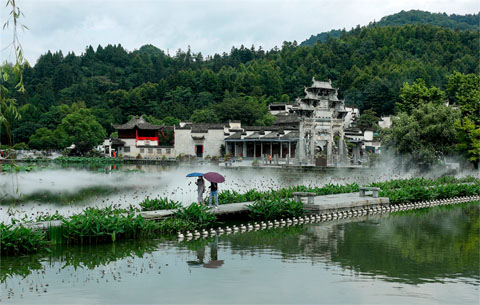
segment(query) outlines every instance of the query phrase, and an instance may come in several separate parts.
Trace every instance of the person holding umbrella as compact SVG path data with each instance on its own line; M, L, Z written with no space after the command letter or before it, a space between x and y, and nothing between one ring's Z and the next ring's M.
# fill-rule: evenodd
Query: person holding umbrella
M198 196L197 200L199 204L203 203L203 194L205 191L205 182L203 178L203 174L198 172L194 172L187 174L186 177L197 177L197 181L195 183L197 186L197 190Z
M209 207L212 207L212 198L216 199L215 200L215 205L217 209L219 204L218 201L218 184L216 183L221 183L225 181L225 178L221 175L215 172L204 173L203 177L207 180L211 182L210 188Z
M205 191L205 182L202 176L199 176L196 182L195 183L197 186L197 190L198 196L197 200L199 204L203 204L203 194Z
M218 208L218 184L214 182L211 182L210 189L209 206L210 207L212 207L212 196L215 200L215 208Z

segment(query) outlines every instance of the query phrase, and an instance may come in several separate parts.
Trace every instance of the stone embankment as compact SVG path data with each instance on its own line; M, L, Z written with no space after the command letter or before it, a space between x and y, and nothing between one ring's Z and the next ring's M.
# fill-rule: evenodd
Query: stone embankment
M383 214L401 211L405 211L440 206L451 205L476 201L480 200L480 196L469 196L438 200L422 201L411 203L406 203L391 205L386 205L378 204L362 207L355 207L351 209L335 210L323 210L317 214L311 214L303 217L283 219L265 222L256 222L229 227L220 227L216 230L212 228L208 231L206 230L190 232L178 232L177 236L179 240L205 238L216 235L240 233L264 229L268 229L288 226L331 221L336 220L347 219L357 217L364 217L370 215Z

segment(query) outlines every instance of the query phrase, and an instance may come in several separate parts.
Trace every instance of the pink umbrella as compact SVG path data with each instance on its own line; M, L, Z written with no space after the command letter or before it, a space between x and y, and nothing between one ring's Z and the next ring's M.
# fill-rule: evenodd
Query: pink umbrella
M217 183L221 183L225 181L225 179L221 174L214 172L207 172L209 173L205 173L203 176L205 179L211 182Z
M214 260L207 263L205 263L204 262L203 267L208 268L218 268L224 264L224 260Z

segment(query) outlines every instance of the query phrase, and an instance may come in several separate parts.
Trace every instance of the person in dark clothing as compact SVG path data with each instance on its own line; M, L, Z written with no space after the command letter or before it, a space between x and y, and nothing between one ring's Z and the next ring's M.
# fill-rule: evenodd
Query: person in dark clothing
M210 189L209 206L210 207L212 207L212 198L216 199L215 200L215 208L218 208L218 187L217 183L211 182Z

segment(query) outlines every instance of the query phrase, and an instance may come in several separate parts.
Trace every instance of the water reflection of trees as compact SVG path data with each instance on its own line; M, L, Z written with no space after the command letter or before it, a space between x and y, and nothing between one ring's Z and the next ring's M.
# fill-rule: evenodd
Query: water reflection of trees
M344 268L374 276L384 276L388 279L414 284L430 281L441 281L446 278L455 278L462 277L480 280L480 238L478 233L480 228L479 204L471 204L463 207L455 207L447 210L438 208L428 210L424 213L415 212L379 217L371 217L362 221L324 223L312 226L292 227L268 231L251 232L228 237L232 251L241 255L254 254L261 249L270 249L278 253L283 259L308 259L315 263L321 262L337 264Z
M479 247L480 243L478 232L480 228L479 205L475 204L462 208L448 210L440 209L434 209L425 214L409 213L405 215L392 216L387 219L379 221L377 226L371 226L369 222L361 223L352 223L345 226L344 237L342 241L338 242L336 250L331 252L331 260L345 267L350 268L366 273L378 275L384 275L391 279L404 281L410 283L419 283L427 281L440 281L446 278L454 278L463 277L479 279L480 257Z
M142 257L146 254L154 252L158 246L158 240L146 240L132 240L110 244L90 245L62 247L63 246L54 247L51 253L47 256L43 253L34 255L15 257L3 257L0 261L0 282L3 283L9 278L15 276L21 276L24 278L34 272L59 262L63 264L63 268L70 266L76 268L94 269L100 266L104 266L121 259L128 257Z
M36 202L49 203L59 205L66 205L83 202L91 198L110 195L118 193L120 190L125 191L125 188L121 188L114 186L92 186L77 189L73 192L63 191L56 191L42 190L34 192L30 194L23 194L20 196L9 196L7 195L0 197L0 205L5 205L18 204L32 202ZM128 188L133 190L133 187Z

